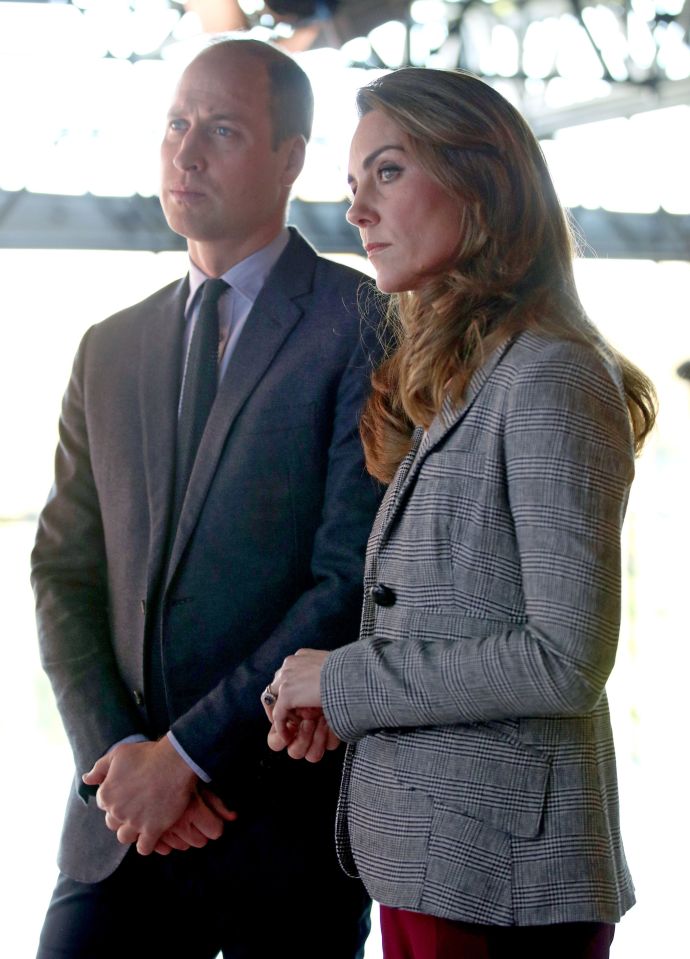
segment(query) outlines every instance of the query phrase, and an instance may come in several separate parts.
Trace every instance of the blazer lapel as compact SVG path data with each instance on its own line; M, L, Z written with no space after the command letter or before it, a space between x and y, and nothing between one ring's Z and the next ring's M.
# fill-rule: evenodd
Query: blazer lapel
M149 593L155 585L164 560L167 543L169 518L172 504L177 420L182 361L182 349L184 326L184 307L188 293L188 280L186 278L160 295L144 321L142 335L139 391L143 438L143 452L150 521L149 574Z
M387 489L381 502L373 525L367 546L364 577L364 583L365 601L362 626L364 631L371 616L371 606L366 601L370 588L376 582L376 558L383 531L387 528L390 515L396 502L400 489L417 454L424 434L423 428L419 427L414 430L410 449L402 461L396 473Z
M217 468L228 434L244 405L262 379L284 342L303 314L300 298L312 289L316 253L295 233L266 282L250 313L220 386L201 440L181 511L167 574L169 580L182 555L197 520Z
M450 430L455 428L462 420L475 401L494 370L510 346L513 340L509 339L502 343L489 355L484 363L473 375L463 398L459 405L455 406L447 396L444 402L442 408L420 440L416 454L411 459L409 455L402 462L399 472L393 480L396 490L381 528L378 546L383 544L390 532L393 523L415 482L424 461L431 451L438 446Z

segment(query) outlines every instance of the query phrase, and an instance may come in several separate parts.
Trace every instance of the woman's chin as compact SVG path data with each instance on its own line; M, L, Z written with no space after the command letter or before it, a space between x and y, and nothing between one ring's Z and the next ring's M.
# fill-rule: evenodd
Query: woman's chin
M384 275L377 274L375 278L376 285L380 292L387 294L401 293L410 290L412 287L399 278L388 277Z

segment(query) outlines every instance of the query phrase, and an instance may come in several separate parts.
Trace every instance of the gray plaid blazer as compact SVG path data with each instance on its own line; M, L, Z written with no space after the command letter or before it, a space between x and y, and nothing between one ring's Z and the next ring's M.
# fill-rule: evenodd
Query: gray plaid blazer
M361 639L330 654L321 680L324 706L330 726L350 745L338 814L339 855L346 870L360 875L372 897L385 904L463 921L501 925L588 921L615 922L634 902L634 891L621 843L614 749L604 686L615 659L620 617L620 534L633 467L632 437L618 372L603 350L524 332L495 351L475 375L461 408L447 404L425 435L420 429L383 502L369 541Z

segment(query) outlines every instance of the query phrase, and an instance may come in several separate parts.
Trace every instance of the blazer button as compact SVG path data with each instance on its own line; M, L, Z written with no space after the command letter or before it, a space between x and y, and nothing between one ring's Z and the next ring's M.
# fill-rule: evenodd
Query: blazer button
M134 701L137 706L144 706L144 697L142 691L136 690L132 690L132 694Z
M396 600L396 594L391 588L383 584L379 583L372 587L370 592L373 599L376 604L382 607L389 607L395 604Z

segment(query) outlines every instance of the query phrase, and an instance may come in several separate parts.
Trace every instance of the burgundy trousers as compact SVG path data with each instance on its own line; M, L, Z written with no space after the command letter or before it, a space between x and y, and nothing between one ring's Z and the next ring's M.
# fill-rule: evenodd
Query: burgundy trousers
M595 923L566 923L543 926L501 927L459 922L381 905L380 916L384 959L517 959L608 959L615 928L613 924Z

